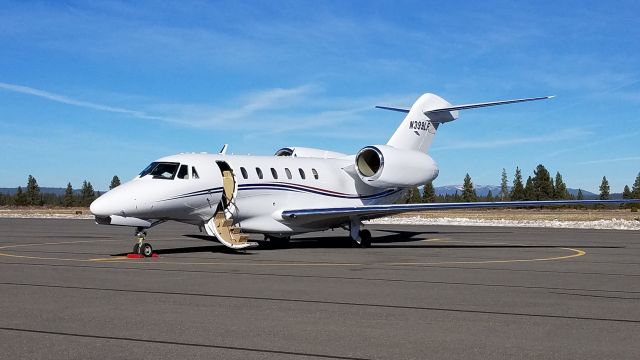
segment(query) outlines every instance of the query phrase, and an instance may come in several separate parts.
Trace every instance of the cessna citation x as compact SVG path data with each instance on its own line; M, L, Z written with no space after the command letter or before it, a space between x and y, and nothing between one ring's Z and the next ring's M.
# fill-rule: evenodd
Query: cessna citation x
M433 181L438 175L439 169L436 163L427 153L438 128L443 124L457 119L459 110L548 99L552 97L540 97L460 105L452 105L437 95L428 93L419 97L410 109L377 106L378 108L406 113L406 117L386 144L365 146L354 155L304 147L286 147L277 151L274 156L246 156L226 154L226 145L219 154L193 153L167 156L154 161L135 178L105 193L92 203L90 208L98 224L135 227L136 242L133 252L145 256L151 256L153 252L151 245L145 241L146 230L166 221L171 220L195 225L229 248L240 249L258 245L249 241L247 233L258 233L274 243L286 243L291 235L342 227L349 229L351 239L365 248L371 244L371 233L362 227L363 220L411 211L449 209L625 202L613 200L553 201L395 204L410 188Z

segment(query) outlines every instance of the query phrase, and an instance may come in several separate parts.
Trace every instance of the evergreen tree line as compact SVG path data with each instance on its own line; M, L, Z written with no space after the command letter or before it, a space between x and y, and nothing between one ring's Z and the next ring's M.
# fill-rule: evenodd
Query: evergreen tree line
M84 207L88 207L94 199L100 196L100 193L95 191L90 181L84 180L79 192L77 194L69 181L63 195L59 195L51 193L42 193L36 179L32 175L28 175L27 184L24 190L21 185L17 189L16 193L12 195L0 193L0 206L54 206L73 207L77 206ZM112 179L109 189L112 189L120 185L120 179L115 175Z
M544 165L540 164L534 169L532 174L524 182L521 170L517 166L513 179L512 186L509 187L506 169L502 169L500 191L496 196L490 190L486 196L478 196L470 176L467 172L463 181L462 191L454 194L436 195L433 184L429 183L424 185L422 193L417 187L410 189L405 202L410 203L444 202L507 201L532 201L555 200L584 200L583 192L579 188L576 196L569 193L565 181L558 170L553 178ZM625 185L622 194L623 199L640 199L640 174L639 172L632 186ZM603 176L600 188L599 200L610 200L610 188L607 178Z

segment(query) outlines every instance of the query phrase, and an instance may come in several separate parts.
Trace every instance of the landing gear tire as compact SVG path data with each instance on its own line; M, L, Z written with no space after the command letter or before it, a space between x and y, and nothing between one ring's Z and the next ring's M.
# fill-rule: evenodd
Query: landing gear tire
M360 240L360 246L364 248L367 248L371 246L371 234L369 230L362 230L359 232Z
M274 248L283 248L288 247L290 241L290 237L279 237L267 235L265 237L269 242L270 246Z
M140 254L146 257L151 257L153 253L153 249L151 245L148 243L144 243L140 245Z
M132 253L135 254L140 254L140 245L141 244L137 243L133 246L133 250Z

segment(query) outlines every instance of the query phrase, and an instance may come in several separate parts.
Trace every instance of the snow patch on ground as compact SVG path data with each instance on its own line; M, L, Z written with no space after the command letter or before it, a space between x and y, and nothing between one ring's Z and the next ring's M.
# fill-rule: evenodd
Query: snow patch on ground
M492 220L480 219L458 218L435 218L413 217L386 217L368 221L365 223L374 224L392 224L425 225L445 225L468 226L493 226L516 227L551 228L586 229L632 230L640 230L640 221L615 219L607 220L583 221L566 221L544 220Z

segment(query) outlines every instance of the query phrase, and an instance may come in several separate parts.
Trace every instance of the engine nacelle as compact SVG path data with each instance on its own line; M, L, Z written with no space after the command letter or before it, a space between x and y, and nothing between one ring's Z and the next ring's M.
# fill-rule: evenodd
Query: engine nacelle
M324 158L322 159L331 158L339 158L348 156L348 155L336 152L325 150L312 148L300 147L286 147L278 150L274 155L277 156L307 157L314 158Z
M398 149L387 145L366 146L359 151L355 158L355 166L358 174L362 181L367 184L376 187L404 187L421 185L432 181L438 176L439 170L437 165L433 159L428 155L419 151Z

